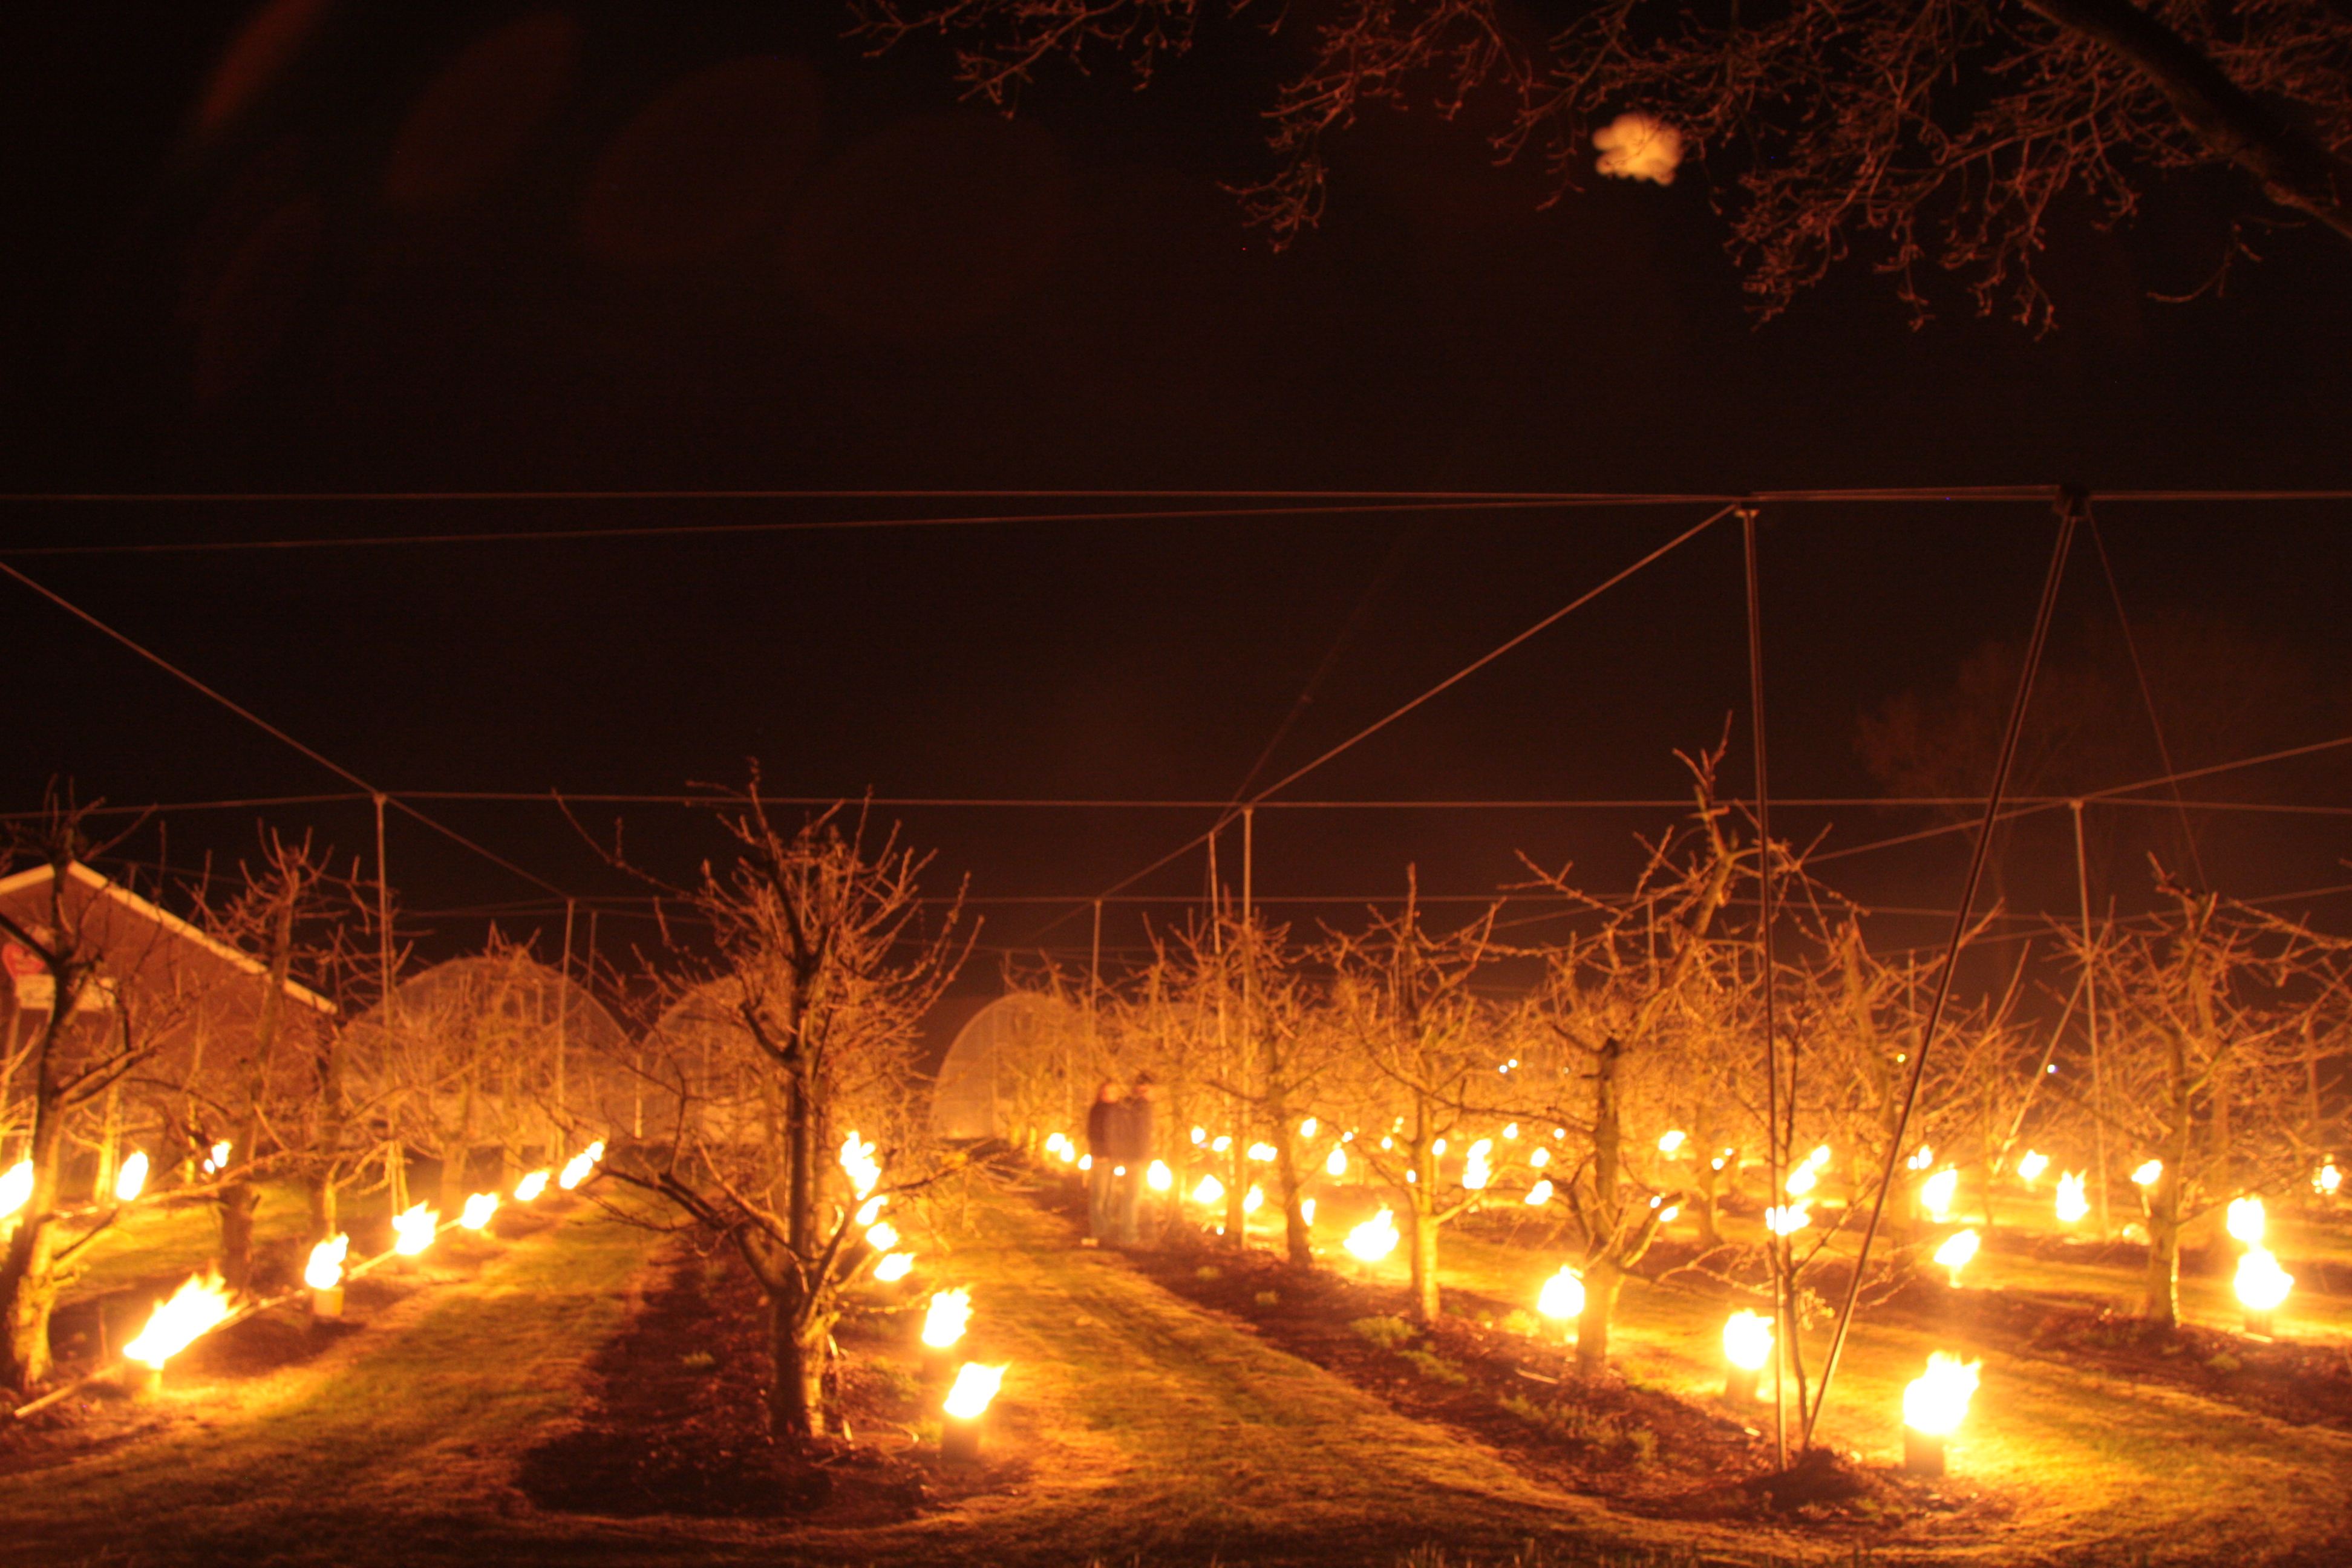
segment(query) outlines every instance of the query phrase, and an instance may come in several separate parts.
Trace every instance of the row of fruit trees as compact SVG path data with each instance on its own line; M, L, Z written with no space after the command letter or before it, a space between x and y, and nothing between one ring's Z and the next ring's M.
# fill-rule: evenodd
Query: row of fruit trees
M1577 1263L1579 1361L1603 1363L1618 1289L1676 1216L1686 1216L1717 1276L1752 1285L1769 1273L1726 1217L1760 1208L1790 1246L1797 1279L1832 1289L1840 1235L1887 1188L1904 1216L1949 1208L1953 1184L2072 1177L2128 1205L2147 1240L2146 1313L2175 1321L2180 1252L2240 1199L2302 1193L2332 1167L2342 1123L2347 944L2211 893L2163 884L2153 913L2047 936L2049 962L1947 1016L1899 1148L1902 1101L1939 959L1873 952L1859 911L1714 797L1711 760L1697 761L1689 818L1654 841L1633 887L1603 893L1537 866L1515 896L1549 900L1548 925L1507 927L1496 913L1435 930L1411 891L1354 930L1299 934L1225 908L1164 940L1127 976L1024 976L1068 1000L1072 1027L996 1066L1003 1118L1026 1155L1076 1160L1074 1112L1100 1078L1158 1079L1165 1213L1241 1240L1252 1208L1274 1205L1290 1259L1312 1267L1310 1187L1340 1178L1371 1186L1405 1256L1416 1313L1439 1312L1437 1254L1445 1226L1483 1208L1541 1220ZM49 1378L46 1324L69 1260L133 1204L207 1199L219 1210L226 1289L247 1289L257 1185L283 1178L309 1193L313 1247L341 1236L338 1203L373 1190L409 1214L404 1151L439 1159L442 1215L609 1137L602 1201L650 1225L687 1220L734 1252L768 1300L772 1430L787 1438L823 1432L835 1323L858 1281L911 1267L888 1218L992 1151L933 1137L918 1026L970 953L961 904L919 895L929 861L847 807L780 823L753 787L715 801L733 851L663 894L696 925L629 987L642 1030L547 1029L537 1002L400 1013L384 891L301 845L272 839L233 898L200 918L215 943L242 955L242 1014L202 1028L207 998L140 983L120 946L107 952L60 891L40 919L0 911L5 936L37 957L55 998L47 1013L21 1013L0 1088L10 1238L0 1277L7 1385L29 1397ZM89 859L83 823L66 813L20 844L19 865ZM1769 976L1758 956L1760 879L1784 913ZM501 945L485 956L490 994L528 956ZM1806 1188L1836 1180L1850 1198L1835 1215ZM156 1178L127 1185L131 1142ZM1767 992L1780 1075L1767 1077ZM103 981L108 1005L78 1005Z

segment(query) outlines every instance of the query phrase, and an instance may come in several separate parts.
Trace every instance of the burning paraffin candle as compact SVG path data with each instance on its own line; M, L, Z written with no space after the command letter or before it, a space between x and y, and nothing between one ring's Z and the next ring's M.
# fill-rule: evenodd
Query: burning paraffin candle
M136 1199L142 1190L150 1167L149 1158L143 1152L134 1151L123 1163L117 1174L114 1190L117 1202L129 1203Z
M209 1152L201 1167L202 1173L208 1175L216 1173L225 1170L229 1161L233 1147L229 1141L219 1141L211 1145Z
M853 1130L847 1133L839 1155L839 1163L850 1178L856 1195L863 1199L879 1181L881 1170L876 1157L876 1144L871 1141L863 1139Z
M2242 1306L2246 1332L2269 1337L2273 1331L2274 1312L2291 1292L2294 1278L2282 1269L2273 1255L2261 1245L2250 1245L2237 1269L2233 1286Z
M1361 1262L1367 1269L1387 1257L1395 1247L1400 1238L1391 1212L1383 1206L1373 1217L1352 1228L1343 1244L1345 1249Z
M304 1282L310 1292L310 1305L313 1318L326 1320L341 1318L343 1304L342 1267L348 1252L349 1236L340 1234L313 1247L304 1268Z
M894 1252L883 1258L875 1268L875 1279L884 1282L894 1282L906 1277L913 1266L914 1258L912 1253Z
M2321 1166L2313 1178L2314 1190L2324 1195L2335 1195L2342 1187L2343 1173L2332 1159Z
M1813 1191L1818 1184L1818 1177L1814 1167L1810 1164L1803 1164L1791 1171L1785 1179L1784 1185L1787 1192L1791 1197L1801 1197Z
M1671 1130L1658 1138L1657 1148L1662 1155L1672 1157L1681 1150L1686 1141L1686 1135L1681 1130Z
M1193 1201L1205 1206L1214 1205L1223 1197L1225 1190L1223 1184L1213 1174L1204 1174L1191 1194Z
M464 1228L478 1231L486 1226L499 1205L499 1197L494 1193L480 1193L469 1195L458 1220L459 1226Z
M2070 1225L2081 1221L2090 1210L2084 1189L2085 1178L2082 1173L2064 1173L2060 1175L2054 1205L2055 1215L2060 1222Z
M1151 1189L1158 1192L1166 1192L1171 1189L1173 1183L1172 1172L1163 1161L1153 1160L1147 1170L1147 1182Z
M1927 1179L1922 1187L1922 1204L1933 1219L1939 1224L1945 1221L1954 1202L1958 1173L1956 1168L1947 1167Z
M1491 1179L1489 1160L1494 1141L1482 1139L1475 1142L1467 1152L1462 1183L1465 1190L1479 1191L1487 1186Z
M1767 1207L1764 1217L1768 1230L1773 1235L1781 1237L1793 1236L1811 1225L1808 1205L1794 1204L1789 1205Z
M1523 1201L1528 1206L1539 1206L1549 1202L1554 1192L1554 1184L1549 1179L1539 1179L1531 1186Z
M1311 1117L1306 1119L1300 1123L1299 1131L1302 1137L1311 1139L1315 1137L1319 1125L1318 1119Z
M1726 1400L1736 1405L1751 1404L1758 1398L1761 1371L1771 1355L1774 1340L1772 1320L1744 1310L1729 1316L1723 1330L1723 1349L1728 1366L1725 1393Z
M1246 1152L1248 1160L1262 1163L1270 1163L1276 1159L1277 1152L1272 1144L1261 1142L1253 1143Z
M2266 1228L2266 1211L2263 1199L2258 1196L2246 1196L2232 1200L2228 1206L2226 1226L2228 1233L2232 1238L2250 1245L2260 1244L2263 1239Z
M23 1159L0 1174L0 1221L11 1217L29 1201L34 1184L33 1167L29 1159Z
M1974 1229L1964 1229L1954 1234L1944 1241L1934 1255L1934 1262L1948 1268L1950 1285L1956 1289L1959 1286L1960 1270L1976 1256L1979 1247L1979 1236Z
M1933 1147L1924 1145L1906 1161L1906 1168L1916 1171L1927 1170L1934 1163Z
M1261 1187L1252 1185L1245 1194L1243 1205L1245 1214L1256 1212L1264 1204L1264 1195Z
M517 1202L527 1203L534 1201L544 1192L551 1178L551 1173L547 1170L539 1170L526 1174L517 1184L513 1195Z
M1925 1373L1906 1385L1904 1402L1906 1447L1905 1468L1914 1474L1939 1476L1945 1473L1948 1438L1965 1416L1972 1395L1979 1386L1980 1363L1964 1363L1958 1357L1938 1351L1931 1353Z
M966 1363L961 1368L943 1405L941 1458L950 1461L976 1462L980 1456L982 1423L992 1401L1000 1389L1007 1366L990 1367Z
M2151 1159L2144 1163L2134 1170L2131 1178L2135 1184L2144 1188L2151 1187L2160 1180L2163 1173L2163 1165L2159 1160Z
M866 1200L856 1213L856 1223L864 1226L870 1226L875 1224L882 1210L888 1201L887 1197L878 1194Z
M191 1276L169 1300L158 1306L142 1333L123 1347L124 1358L145 1364L152 1373L159 1373L168 1359L226 1319L232 1310L231 1296L216 1271L200 1277Z
M1311 1196L1301 1199L1300 1205L1301 1219L1307 1225L1311 1226L1314 1223L1317 1206L1317 1200Z
M1540 1169L1549 1164L1550 1157L1549 1151L1541 1147L1537 1147L1530 1150L1528 1156L1528 1162L1531 1167Z
M866 1238L872 1247L878 1251L887 1252L896 1247L899 1240L899 1236L895 1227L886 1222L874 1224L867 1229Z
M1558 1273L1546 1281L1538 1293L1538 1313L1561 1323L1564 1329L1580 1318L1586 1303L1586 1289L1581 1278L1571 1267L1563 1265Z
M401 1256L417 1256L431 1247L437 1230L438 1214L421 1202L402 1213L394 1215L392 1222L396 1237L394 1252Z
M2017 1173L2024 1184L2031 1189L2049 1164L2049 1156L2030 1149L2018 1162Z
M598 1140L565 1164L558 1178L559 1185L568 1191L577 1188L588 1176L602 1159L604 1152L604 1143Z
M1335 1178L1344 1176L1349 1167L1349 1159L1343 1147L1335 1146L1324 1163L1324 1167L1328 1174Z
M969 1289L935 1292L928 1305L921 1337L924 1345L942 1351L953 1346L963 1337L968 1326L971 1313Z

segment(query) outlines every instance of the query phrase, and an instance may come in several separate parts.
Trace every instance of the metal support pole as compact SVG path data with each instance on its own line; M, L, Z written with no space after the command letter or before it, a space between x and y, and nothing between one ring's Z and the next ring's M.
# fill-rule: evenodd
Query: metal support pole
M394 944L389 905L388 877L385 857L385 808L388 799L383 792L375 792L373 796L378 878L378 906L380 942L380 973L386 1022L390 1021L393 1004Z
M1768 1216L1771 1206L1781 1203L1784 1136L1781 1126L1781 1078L1776 1028L1769 792L1760 639L1760 598L1757 566L1756 509L1743 506L1738 513L1742 525L1748 644L1754 775L1758 811L1759 906L1759 942L1768 1087L1767 1118ZM1774 1436L1776 1465L1784 1470L1788 1465L1785 1395L1794 1324L1791 1246L1787 1236L1772 1234L1768 1225L1768 1251L1771 1260L1777 1322L1774 1336ZM1790 1133L1784 1142L1793 1148L1794 1086L1791 1082L1788 1122Z
M2083 992L2093 1079L2092 1091L2095 1142L2097 1223L2102 1240L2113 1238L2109 1205L2109 1157L2107 1144L2107 1113L2095 984L2089 970L2092 953L2082 799L2070 800L2078 885L2078 904L2084 967Z

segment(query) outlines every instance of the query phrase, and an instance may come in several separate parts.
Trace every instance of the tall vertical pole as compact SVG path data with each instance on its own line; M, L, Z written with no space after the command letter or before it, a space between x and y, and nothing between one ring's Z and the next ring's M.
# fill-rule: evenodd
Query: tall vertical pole
M571 998L575 900L568 897L565 900L565 916L558 1003L554 1079L555 1117L559 1129L562 1123L567 1102L566 1074L568 1046L568 1019Z
M1100 986L1100 960L1103 900L1098 898L1093 901L1089 973L1087 1015L1087 1028L1090 1055L1098 1062L1101 1053L1098 1011ZM1064 1075L1065 1102L1064 1121L1066 1126L1075 1116L1074 1087L1075 1073L1066 1047Z
M1771 850L1760 632L1760 599L1758 571L1755 508L1741 508L1749 660L1752 742L1759 837L1759 941L1768 1088L1767 1132L1768 1208L1786 1203L1782 1186L1781 1075L1776 1031ZM1790 1273L1790 1244L1788 1237L1768 1232L1768 1247L1773 1273L1776 1308L1774 1330L1774 1432L1776 1464L1781 1470L1788 1467L1785 1390L1789 1383L1792 1335L1797 1325ZM1794 1126L1794 1084L1790 1084L1789 1127Z
M380 944L380 973L385 1016L389 1022L393 1005L394 943L389 906L388 877L385 856L385 809L387 798L381 791L373 794L375 842L378 874L378 905Z
M2078 885L2078 906L2085 974L2083 983L2087 1036L2092 1067L2096 1170L2097 1222L2103 1240L2113 1237L2109 1208L2109 1160L2107 1145L2107 1115L2095 980L2089 971L2092 955L2082 798L2070 800Z

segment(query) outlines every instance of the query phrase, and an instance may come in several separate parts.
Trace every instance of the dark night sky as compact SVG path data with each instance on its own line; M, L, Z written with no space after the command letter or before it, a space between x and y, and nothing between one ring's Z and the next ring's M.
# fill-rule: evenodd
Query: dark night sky
M1765 326L1748 320L1699 177L1664 189L1604 183L1542 211L1533 175L1487 167L1474 127L1389 116L1342 138L1327 225L1277 255L1219 187L1265 169L1255 117L1286 44L1223 29L1148 90L1056 75L1008 123L962 105L936 48L868 60L830 36L831 5L395 5L349 1L265 7L292 41L273 64L239 4L43 7L5 26L0 398L9 490L1313 489L1674 492L1888 486L2352 488L2352 251L2325 235L2269 233L2221 297L2167 305L2210 271L2218 185L2163 193L2137 228L2074 235L2048 258L2062 326L2042 339L1952 306L1925 329L1860 265ZM1681 509L1091 522L227 553L7 557L24 571L372 780L401 789L656 792L740 777L750 755L790 795L1226 798L1349 626L1323 685L1263 775L1283 774L1705 515ZM1737 531L1724 525L1289 792L1295 799L1539 799L1680 794L1673 749L1706 745L1747 696ZM1871 794L1853 745L1856 714L1902 689L1938 688L1985 638L2023 637L2052 532L2045 508L1928 504L1779 510L1762 531L1777 791ZM11 731L0 805L30 806L51 774L121 803L337 790L318 769L8 584ZM2340 609L2352 540L2343 506L2116 506L2100 521L2127 609L2216 615L2277 646L2314 695L2258 715L2255 751L2348 731ZM6 546L741 523L1075 509L950 495L915 500L6 505ZM1425 888L1469 895L1513 879L1515 848L1619 877L1630 832L1663 813L1264 813L1259 883L1273 894L1385 894L1415 861ZM1202 812L894 811L985 897L1091 893L1190 837ZM2214 825L2207 869L2228 890L2268 894L2346 879L2341 818ZM623 890L549 810L448 803L426 808L570 890ZM419 910L533 899L535 889L400 826L393 875ZM1935 909L1954 896L1958 840L1840 864L1832 879L1876 903ZM2326 763L2226 777L2205 798L2338 804L2344 770ZM629 807L632 840L680 873L711 840L674 810ZM251 844L253 812L173 816L174 864ZM2011 844L2012 896L2039 900L2063 846L2047 823ZM1926 820L1865 806L1790 817L1849 845ZM2099 883L2127 901L2146 889L2132 833L2103 830ZM355 851L369 838L363 806L273 812ZM2113 619L2094 555L2070 575L2065 627ZM994 906L989 940L1020 946L1061 906ZM2128 778L2158 772L2152 745L2106 749ZM444 945L479 934L477 916L433 921ZM1197 856L1149 885L1197 890Z

